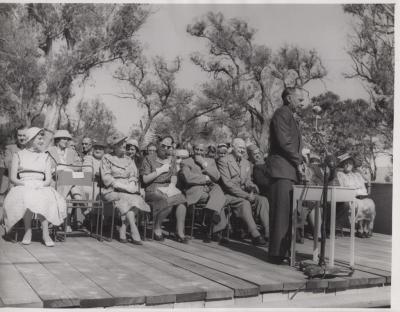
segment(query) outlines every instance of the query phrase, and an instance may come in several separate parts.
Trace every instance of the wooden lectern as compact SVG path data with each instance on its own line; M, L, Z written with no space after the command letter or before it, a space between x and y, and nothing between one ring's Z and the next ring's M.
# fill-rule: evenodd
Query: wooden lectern
M331 203L330 232L330 239L329 266L334 266L335 240L336 218L336 202L350 202L351 212L350 222L351 226L350 239L350 257L349 262L351 267L354 266L355 234L355 210L354 201L356 197L356 189L336 186L328 186L327 201ZM292 221L292 235L291 256L290 265L294 267L296 256L296 241L297 215L298 207L301 207L303 201L315 201L322 202L323 186L301 185L293 185L293 198ZM318 262L318 231L314 231L313 261ZM317 229L321 226L321 222L318 217L318 213L315 213L315 228Z

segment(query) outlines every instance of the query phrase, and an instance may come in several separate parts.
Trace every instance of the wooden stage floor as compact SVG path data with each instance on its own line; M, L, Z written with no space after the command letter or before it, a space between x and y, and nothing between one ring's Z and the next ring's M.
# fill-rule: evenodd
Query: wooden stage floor
M58 243L50 249L38 242L25 246L0 239L0 307L104 307L128 305L139 307L148 306L173 308L204 307L351 307L390 306L391 262L391 236L376 234L370 239L356 239L356 270L352 277L307 280L303 273L286 265L277 266L266 262L267 248L255 247L246 242L233 241L228 245L218 245L215 241L207 245L195 238L187 246L168 239L163 242L147 241L141 246L111 242L101 242L89 237L68 238L65 243ZM348 258L347 246L349 237L337 238L337 251L338 265L342 265ZM311 254L312 240L306 240L304 245L298 245L300 254Z

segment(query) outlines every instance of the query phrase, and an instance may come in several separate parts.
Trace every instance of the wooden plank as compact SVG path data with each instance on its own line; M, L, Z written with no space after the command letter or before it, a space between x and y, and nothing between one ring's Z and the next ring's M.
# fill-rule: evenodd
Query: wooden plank
M111 266L110 270L115 270L115 263L119 268L123 267L124 269L144 276L145 282L150 284L159 286L162 289L157 291L160 295L161 293L170 294L174 294L174 300L177 302L198 301L206 299L206 292L202 289L196 286L192 279L185 279L181 276L177 277L168 273L176 268L172 267L162 270L155 265L137 260L130 255L114 249L110 246L103 244L93 244L89 241L81 240L83 244L87 244L87 248L95 249L98 252L99 256L108 261L104 264L109 267ZM106 259L108 258L110 254L114 254L118 252L118 259ZM130 247L124 245L125 249Z
M14 265L9 263L10 264L0 264L0 298L4 306L15 307L43 307L43 303L32 288L16 269Z
M259 290L258 286L216 270L212 269L189 260L183 259L177 256L169 255L167 261L170 261L171 263L203 277L225 286L234 290L234 297L245 297L256 296L259 294Z
M53 248L48 248L43 245L36 244L32 244L24 247L27 251L31 253L39 262L43 264L45 268L61 281L65 286L77 295L80 301L80 307L102 307L111 306L115 303L113 297L70 265L61 259L53 253Z
M91 307L106 307L114 305L114 298L108 293L67 263L48 263L44 264L45 268L51 272L55 276L69 289L74 292L79 299L80 307L84 308Z
M171 247L167 241L167 243L159 244L163 251L168 252L167 260L172 256L177 255L185 259L196 263L209 268L232 276L258 286L261 292L272 291L279 291L283 290L283 284L281 280L273 279L265 272L258 272L256 273L251 270L251 267L247 267L247 269L238 269L230 266L226 264L191 253L187 251L184 251L179 248L184 248L186 249L187 245L182 247L178 245L178 248L174 248L170 248L172 247L174 242L171 242ZM158 250L151 250L152 253L156 253ZM295 283L299 282L296 280L292 280ZM299 287L296 283L297 287L295 288Z
M79 249L74 249L72 244L69 239L66 243L58 244L56 249L54 247L54 253L72 266L81 273L100 287L102 288L114 298L114 305L130 305L145 304L145 295L140 291L138 287L131 282L125 275L127 274L117 275L105 269L96 263L96 260L89 251L81 248Z
M141 289L146 295L146 305L173 303L176 301L176 294L175 290L163 286L160 282L163 277L163 271L156 270L149 276L141 273L153 269L147 265L146 267L140 268L138 264L133 261L130 257L118 252L115 250L107 250L108 247L103 244L95 242L93 239L89 240L79 239L79 244L83 247L89 249L93 255L98 261L97 263L113 273L118 274L122 274L128 272L129 276L137 285L141 285ZM189 296L193 296L193 289L188 289ZM204 292L197 288L197 292L201 293L205 296Z
M188 259L209 267L232 275L236 277L260 286L260 292L284 290L291 290L301 288L305 283L304 277L300 272L294 271L288 267L274 265L263 261L256 260L256 263L243 264L239 270L232 267L232 261L236 261L236 265L241 262L232 257L241 256L235 253L235 256L219 256L214 252L208 252L196 246L185 245L170 241L166 241L162 244L174 248L173 252L181 251L180 255ZM262 266L262 270L260 267L253 269L256 264ZM261 249L259 252L263 252Z
M10 262L15 264L24 263L37 263L37 260L28 252L23 248L21 244L17 243L8 242L3 240L4 241L0 241L0 248L4 253L7 258Z
M112 296L83 275L69 264L65 262L53 253L54 248L48 248L42 245L34 244L23 247L28 251L39 261L43 264L45 268L61 281L66 287L76 294L80 301L80 307L110 306L114 303Z
M43 303L43 307L47 308L68 307L79 307L79 299L74 293L67 288L55 277L40 264L38 263L22 263L15 265L17 269L24 277L39 296Z
M170 285L174 283L180 287L187 287L194 286L203 290L206 294L205 300L214 300L231 299L233 296L233 291L225 286L216 283L173 265L163 259L169 255L164 253L162 257L156 257L155 255L147 253L144 247L138 248L132 247L132 249L115 242L109 243L107 241L106 246L107 245L129 255L134 260L136 264L142 263L148 266L150 265L168 273L172 277L169 281ZM146 242L145 247L150 244L159 245L156 243L152 243ZM177 293L177 301L180 299ZM147 271L146 267L142 270Z

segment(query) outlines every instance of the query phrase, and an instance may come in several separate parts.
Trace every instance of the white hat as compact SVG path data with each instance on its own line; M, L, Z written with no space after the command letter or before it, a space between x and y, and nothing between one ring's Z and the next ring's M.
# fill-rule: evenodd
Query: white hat
M179 149L175 151L175 155L176 157L180 157L184 159L184 158L188 158L189 156L189 152L185 149Z
M60 138L67 138L72 140L72 137L68 131L69 130L57 130L55 133L53 138L55 139Z
M43 129L41 128L36 127L32 127L25 130L25 143L29 142L30 141L36 137Z
M139 151L139 145L137 140L135 139L130 139L126 141L126 145L131 145L135 146Z

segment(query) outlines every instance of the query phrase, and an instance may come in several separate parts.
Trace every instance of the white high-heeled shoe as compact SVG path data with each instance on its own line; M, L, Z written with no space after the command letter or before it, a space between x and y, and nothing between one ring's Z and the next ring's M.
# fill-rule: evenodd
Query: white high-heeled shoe
M29 237L26 237L28 233L29 232L26 232L21 243L24 245L29 245L31 242L32 237L32 233L30 233Z

